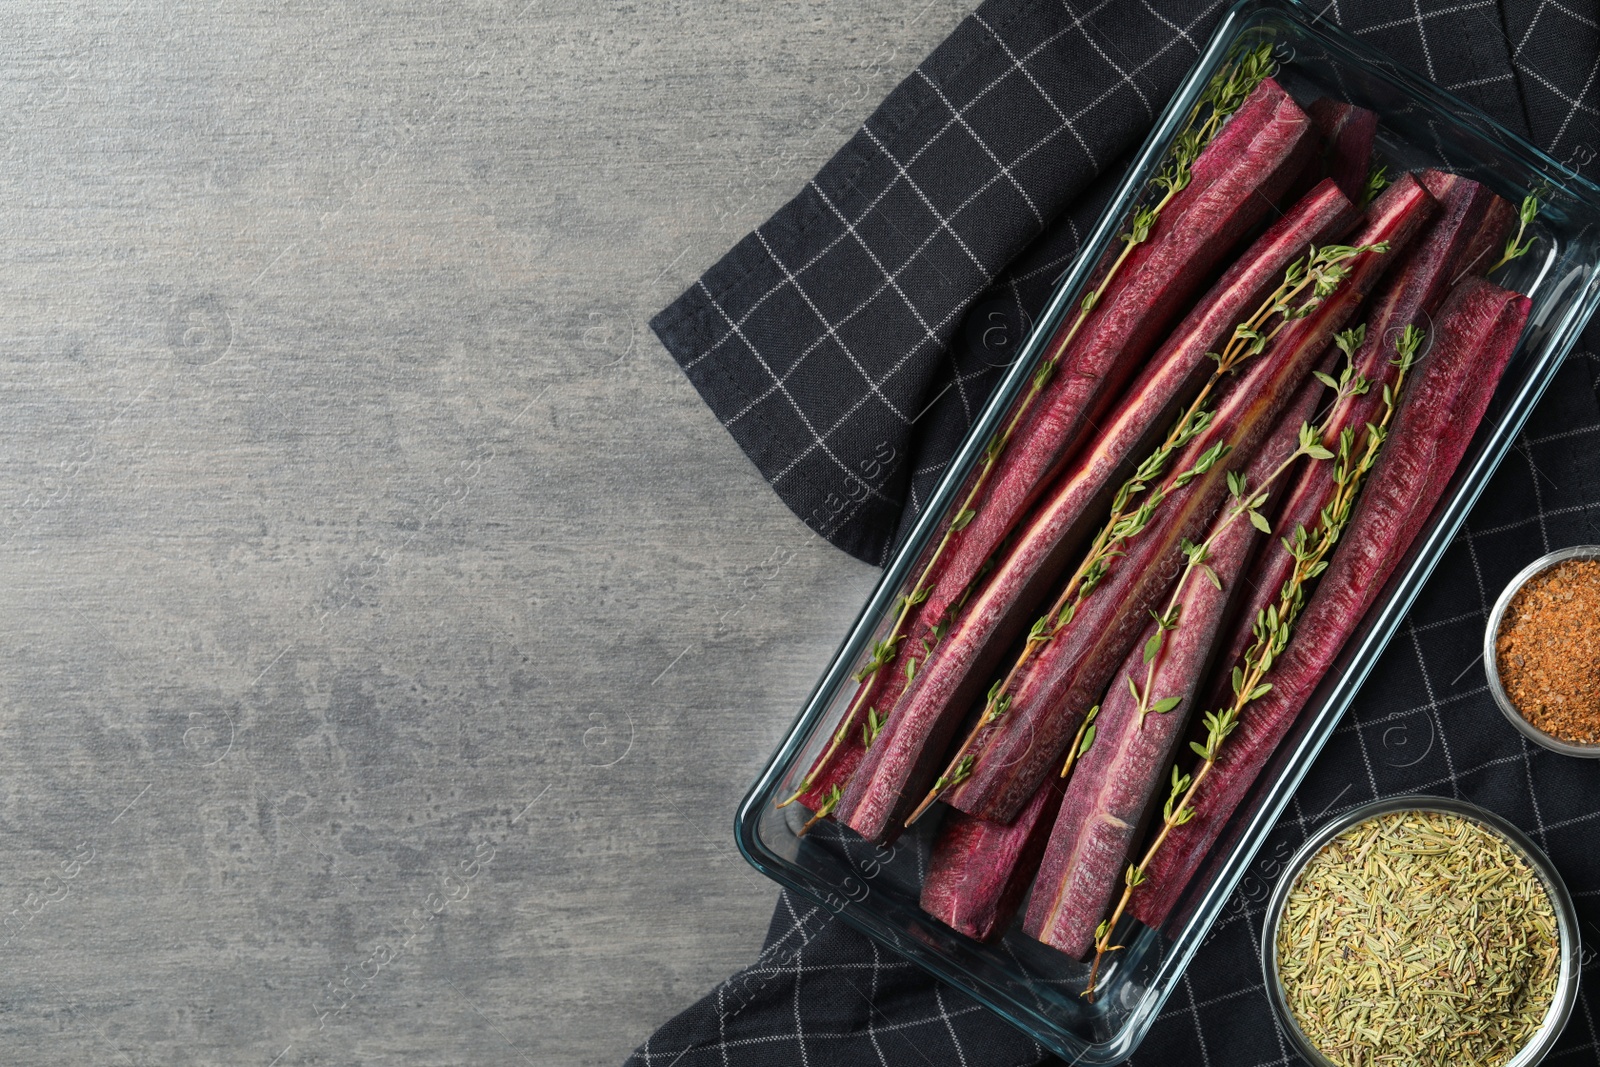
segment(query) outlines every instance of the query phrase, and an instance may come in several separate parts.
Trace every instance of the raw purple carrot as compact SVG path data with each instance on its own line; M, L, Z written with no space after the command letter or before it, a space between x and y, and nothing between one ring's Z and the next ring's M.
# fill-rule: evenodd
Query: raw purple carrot
M945 820L930 856L928 874L921 891L920 906L925 912L961 933L979 940L989 940L1003 933L1013 917L1037 868L1062 798L1062 784L1057 780L1046 781L1012 824L1001 824L954 812Z
M1406 392L1390 432L1328 566L1286 646L1266 675L1272 688L1248 706L1209 775L1196 777L1189 808L1193 816L1172 829L1147 866L1142 887L1132 897L1129 913L1153 928L1165 922L1219 834L1428 519L1458 466L1522 333L1532 303L1479 278L1469 278L1456 287L1438 313L1428 354L1418 362L1418 380Z

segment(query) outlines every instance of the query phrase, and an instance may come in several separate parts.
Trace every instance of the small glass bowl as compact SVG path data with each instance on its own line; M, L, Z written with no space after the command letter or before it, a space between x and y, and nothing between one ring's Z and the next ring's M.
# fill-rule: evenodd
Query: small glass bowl
M1548 734L1531 723L1519 712L1503 685L1499 675L1496 644L1502 621L1512 599L1531 579L1557 564L1571 559L1600 560L1600 546L1576 546L1555 551L1536 559L1515 576L1498 597L1489 614L1484 640L1484 663L1490 692L1507 719L1524 735L1532 741L1554 752L1582 758L1600 758L1600 744L1585 744L1566 741Z
M1581 964L1581 948L1576 910L1564 882L1546 856L1514 824L1487 810L1462 800L1417 794L1382 799L1364 804L1329 822L1307 840L1289 860L1267 905L1262 934L1261 950L1266 992L1282 1027L1303 1058L1315 1067L1338 1067L1316 1049L1299 1026L1288 1003L1279 972L1277 950L1279 926L1290 892L1309 861L1329 842L1352 827L1375 817L1398 812L1416 811L1446 813L1468 818L1508 842L1539 878L1549 898L1556 917L1561 959L1557 986L1543 1023L1521 1050L1504 1063L1501 1067L1531 1067L1545 1058L1560 1037L1576 1002Z

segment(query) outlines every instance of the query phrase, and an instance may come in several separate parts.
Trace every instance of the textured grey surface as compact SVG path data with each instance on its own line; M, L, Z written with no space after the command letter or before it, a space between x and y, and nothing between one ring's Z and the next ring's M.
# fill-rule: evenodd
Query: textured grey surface
M647 317L792 192L966 10L959 0L466 3L11 4L0 50L0 316L5 462L0 467L0 619L8 665L0 674L0 1050L12 1064L610 1064L756 951L776 892L732 848L732 810L867 593L874 573L822 544L779 505L645 328Z

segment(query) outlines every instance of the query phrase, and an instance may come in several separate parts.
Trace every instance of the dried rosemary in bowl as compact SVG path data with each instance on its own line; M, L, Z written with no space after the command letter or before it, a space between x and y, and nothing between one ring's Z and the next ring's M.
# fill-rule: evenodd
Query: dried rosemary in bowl
M1538 875L1504 838L1466 817L1439 811L1401 811L1373 817L1338 835L1307 862L1288 894L1276 939L1279 971L1286 1003L1302 1033L1327 1059L1344 1067L1440 1067L1472 1064L1493 1067L1514 1057L1537 1033L1555 997L1561 958L1557 921L1550 897Z

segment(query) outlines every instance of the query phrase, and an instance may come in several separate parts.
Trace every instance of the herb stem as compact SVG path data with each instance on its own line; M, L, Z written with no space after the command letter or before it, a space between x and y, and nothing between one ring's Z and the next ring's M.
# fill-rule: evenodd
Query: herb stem
M1514 260L1522 257L1538 238L1534 235L1524 242L1523 238L1527 227L1539 213L1539 204L1536 196L1530 195L1525 197L1519 209L1519 224L1516 234L1508 240L1501 258L1484 272L1485 276Z
M1100 709L1100 705L1095 705L1089 710L1079 728L1068 751L1068 756L1060 775L1061 779L1068 777L1081 756L1087 752L1095 737L1095 728L1094 723Z
M803 837L813 828L815 824L827 817L834 810L842 796L843 790L842 786L835 784L829 791L823 802L798 832L796 836Z

